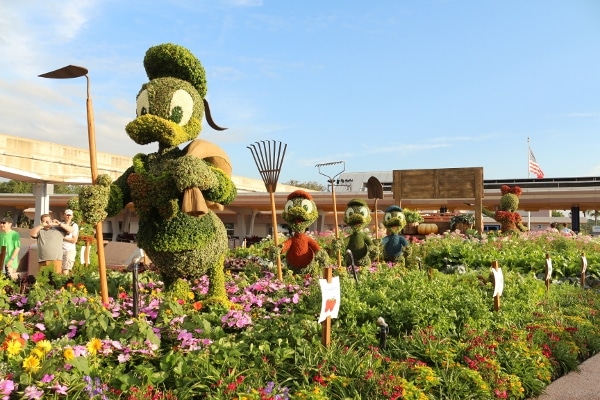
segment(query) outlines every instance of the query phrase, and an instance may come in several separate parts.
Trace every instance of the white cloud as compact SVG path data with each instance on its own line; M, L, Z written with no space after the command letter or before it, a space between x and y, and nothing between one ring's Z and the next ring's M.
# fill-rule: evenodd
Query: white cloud
M568 117L600 117L600 112L575 112L565 115Z

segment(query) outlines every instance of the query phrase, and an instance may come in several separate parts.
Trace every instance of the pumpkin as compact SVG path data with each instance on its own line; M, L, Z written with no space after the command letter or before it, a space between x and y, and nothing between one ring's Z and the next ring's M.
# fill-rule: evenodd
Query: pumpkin
M421 236L422 235L434 234L438 232L438 225L434 223L420 223L418 227L418 232Z

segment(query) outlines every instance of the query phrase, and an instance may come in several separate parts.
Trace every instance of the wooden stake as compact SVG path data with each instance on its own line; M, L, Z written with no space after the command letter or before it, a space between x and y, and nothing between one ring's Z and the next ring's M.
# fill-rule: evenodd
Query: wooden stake
M277 224L277 217L275 203L274 193L270 191L271 205L272 222L273 232L274 244L277 249L279 248L279 242ZM282 269L281 256L278 251L276 260L277 266L277 271L279 281L283 280Z

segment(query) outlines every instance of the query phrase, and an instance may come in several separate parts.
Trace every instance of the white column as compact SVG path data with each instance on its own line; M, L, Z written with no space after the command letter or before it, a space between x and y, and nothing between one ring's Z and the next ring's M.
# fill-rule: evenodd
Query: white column
M35 216L34 223L39 223L40 221L41 215L49 213L50 207L50 194L53 194L54 185L47 182L36 182L33 186L34 193L35 197ZM54 216L55 218L59 218L61 216Z

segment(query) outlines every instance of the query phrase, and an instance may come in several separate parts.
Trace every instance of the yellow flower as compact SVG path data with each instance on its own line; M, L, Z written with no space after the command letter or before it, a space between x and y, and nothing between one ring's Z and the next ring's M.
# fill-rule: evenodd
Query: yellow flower
M12 340L8 341L6 350L9 355L9 356L13 356L19 353L20 353L23 348L23 346L21 342L16 340Z
M86 347L89 353L93 355L96 355L99 350L101 350L102 346L102 342L101 340L97 338L93 338L87 343Z
M37 357L41 359L42 358L43 358L45 353L41 349L37 348L34 348L31 353Z
M75 356L74 349L73 351L72 347L66 347L63 352L63 357L68 361L74 358Z
M191 300L193 300L195 297L194 293L192 292L188 292L188 298Z
M49 340L45 340L45 339L40 341L36 344L36 348L40 350L45 354L49 352L52 348L51 342Z
M40 360L36 357L31 355L24 359L23 363L23 367L26 372L30 373L37 372L40 368Z

